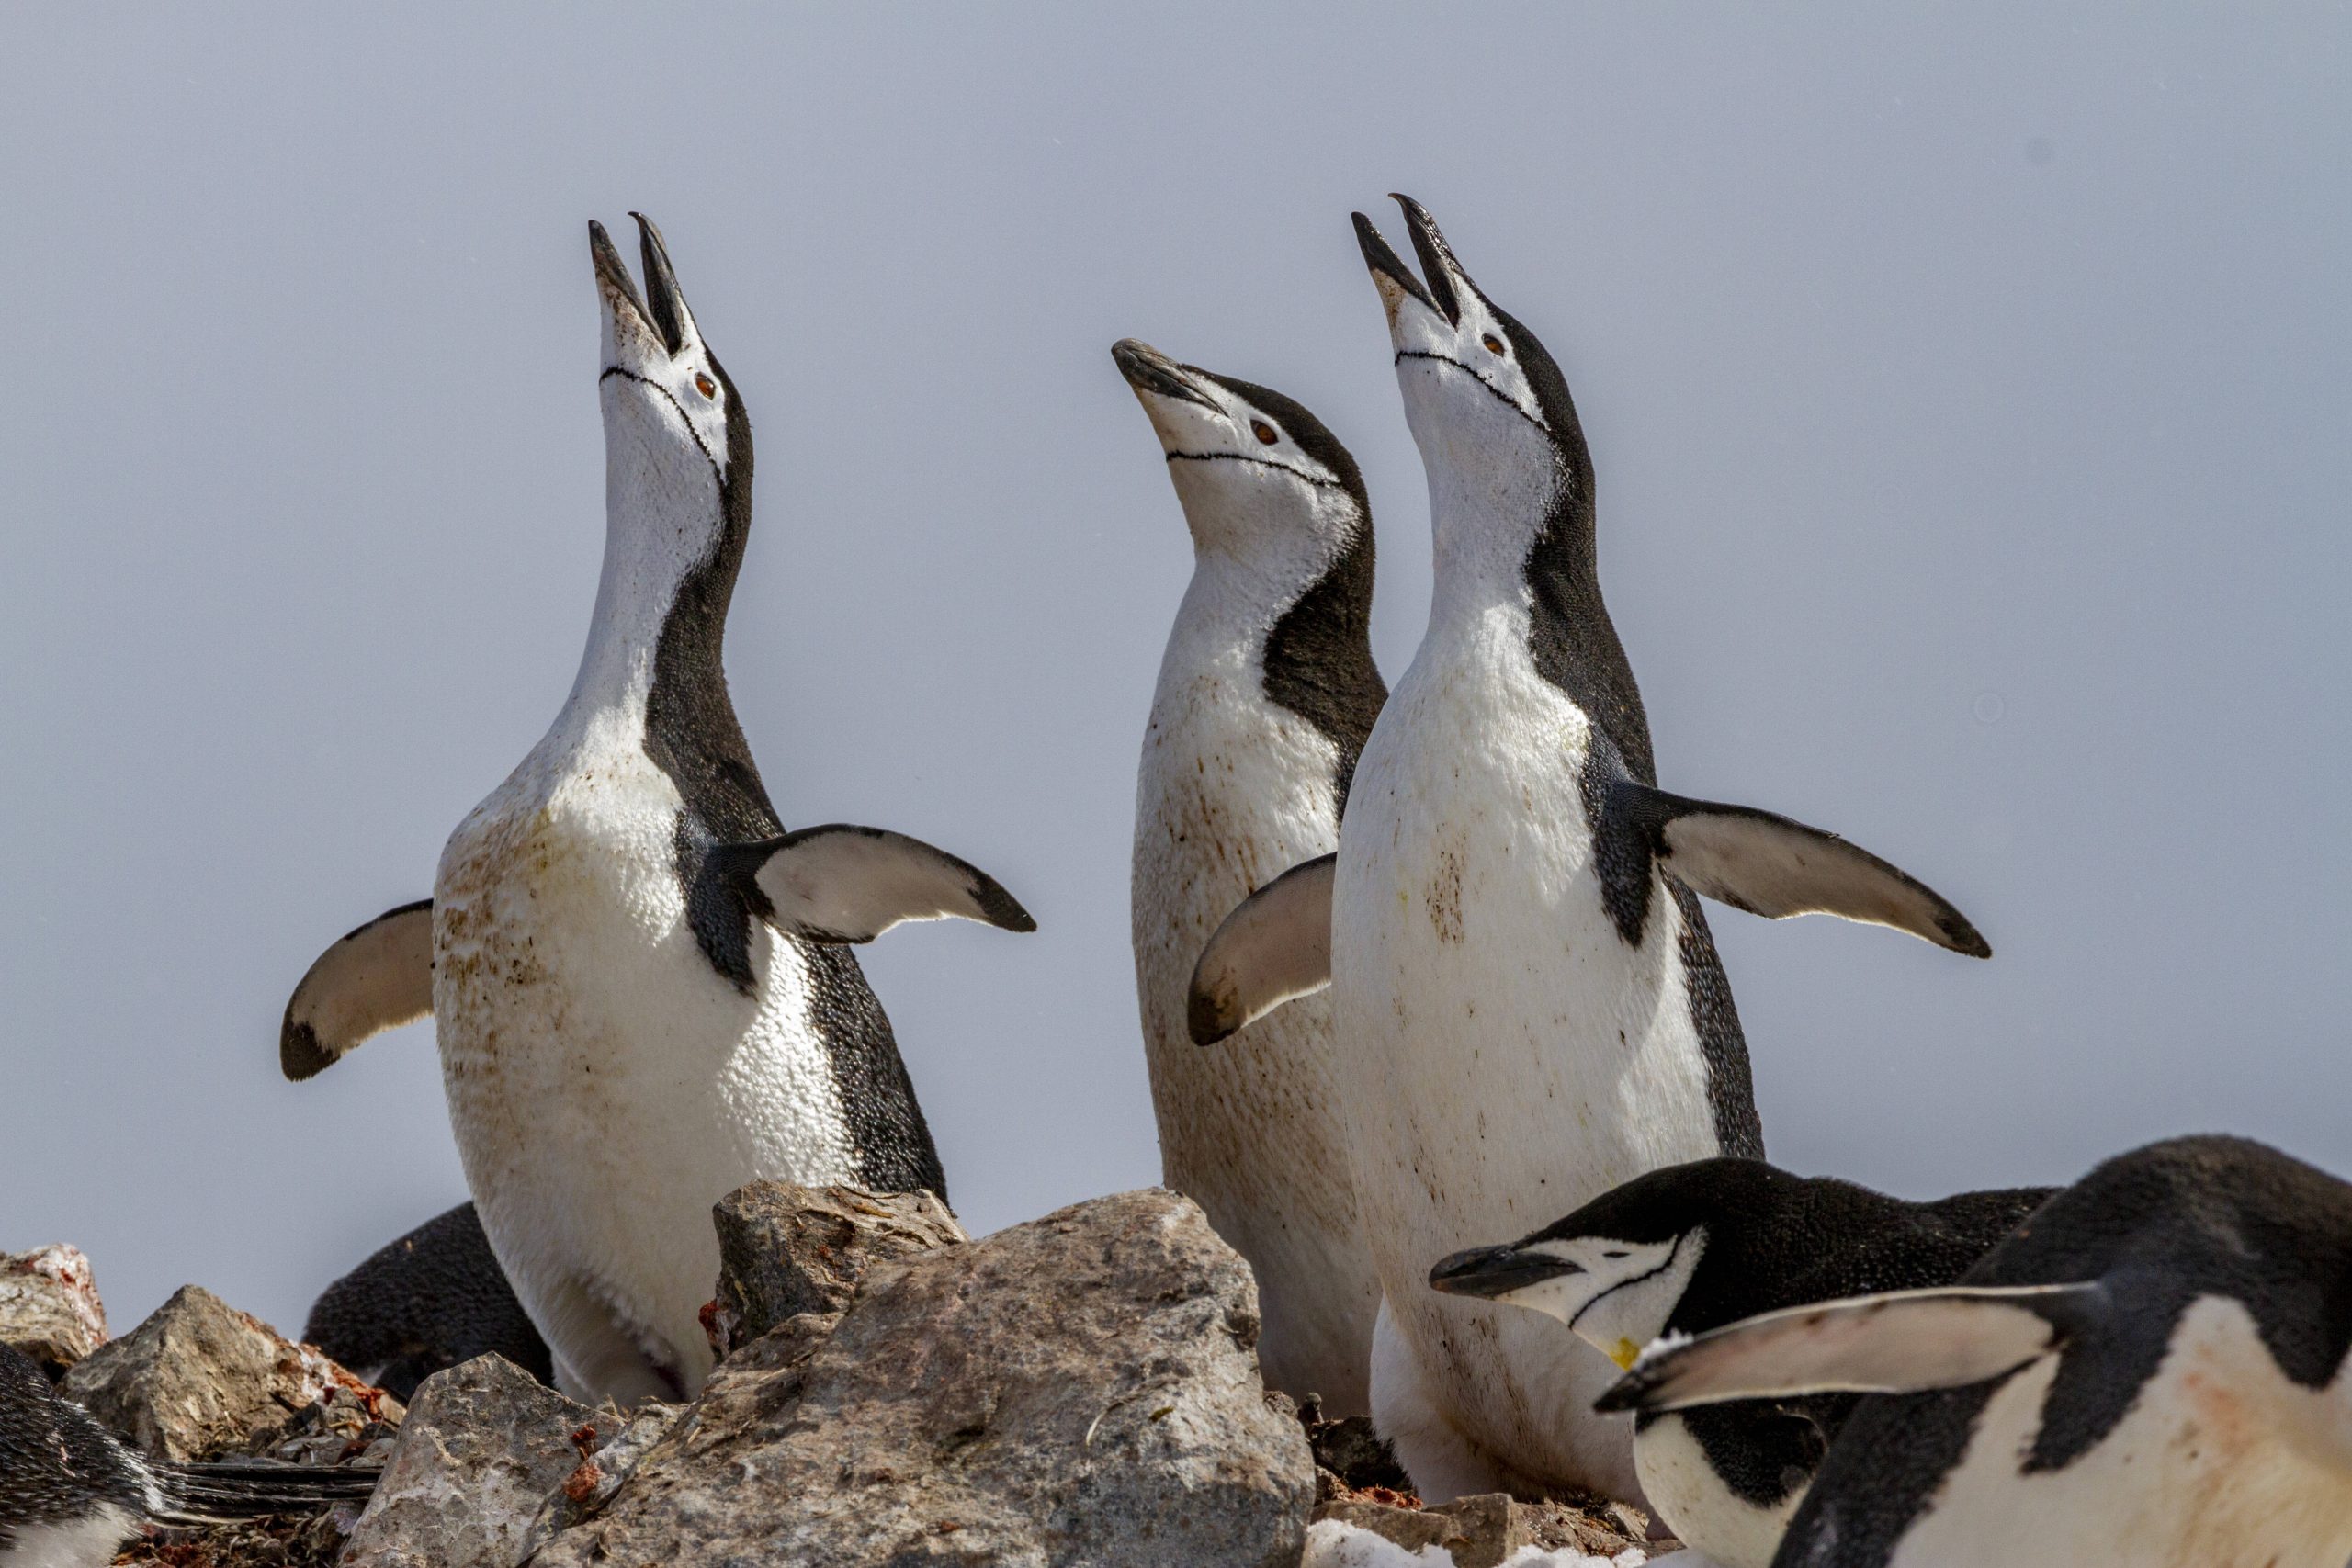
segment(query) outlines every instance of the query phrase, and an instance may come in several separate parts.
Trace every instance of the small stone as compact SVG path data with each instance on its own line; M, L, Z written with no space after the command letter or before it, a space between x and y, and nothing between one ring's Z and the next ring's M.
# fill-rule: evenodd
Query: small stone
M946 1206L928 1191L885 1194L850 1186L808 1187L764 1179L736 1190L713 1208L722 1258L715 1301L704 1313L704 1328L720 1358L797 1315L831 1314L844 1309L873 1266L969 1240Z
M544 1386L528 1372L496 1355L486 1355L430 1376L419 1388L386 1470L341 1559L343 1568L505 1568L519 1561L530 1528L543 1502L582 1461L571 1434L594 1418L591 1410Z
M131 1333L100 1347L68 1371L62 1392L152 1458L187 1462L262 1452L285 1427L288 1416L344 1388L368 1404L377 1418L397 1424L401 1407L317 1351L288 1340L258 1319L234 1309L200 1287L187 1285Z
M1547 1551L1568 1550L1609 1559L1629 1549L1645 1546L1646 1517L1634 1509L1625 1510L1641 1527L1632 1534L1619 1528L1620 1517L1602 1510L1625 1507L1598 1498L1521 1503L1502 1493L1462 1497L1423 1511L1450 1519L1461 1535L1448 1546L1457 1568L1497 1568L1521 1549L1532 1546Z
M103 1305L96 1291L89 1259L77 1248L62 1243L18 1254L0 1254L0 1341L26 1354L54 1379L107 1341L108 1336Z
M1432 1546L1452 1550L1466 1537L1458 1521L1444 1514L1383 1505L1366 1500L1348 1499L1316 1507L1312 1522L1318 1524L1329 1519L1381 1537L1409 1554Z

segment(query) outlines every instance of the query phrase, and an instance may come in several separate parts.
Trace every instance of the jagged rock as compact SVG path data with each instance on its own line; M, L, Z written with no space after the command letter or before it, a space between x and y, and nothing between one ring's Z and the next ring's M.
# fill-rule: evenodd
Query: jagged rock
M592 1422L594 1412L555 1392L500 1356L487 1355L432 1375L419 1388L391 1459L341 1559L344 1568L508 1568L519 1559L529 1529L543 1501L581 1462L571 1435Z
M519 1561L526 1562L557 1534L596 1517L618 1489L686 1414L686 1406L650 1403L628 1415L607 1406L600 1411L596 1427L574 1432L573 1440L582 1456L577 1466L544 1501L526 1535ZM594 1434L600 1431L613 1434L599 1446Z
M837 1325L804 1315L751 1344L716 1371L700 1401L619 1489L600 1518L558 1536L535 1561L542 1568L771 1561L815 1568L954 1562L1103 1568L1289 1568L1299 1561L1313 1483L1312 1461L1299 1424L1266 1404L1253 1352L1260 1325L1255 1282L1188 1199L1152 1190L1096 1200L975 1242L873 1267Z
M721 1270L705 1325L720 1358L797 1315L834 1314L846 1307L872 1266L969 1240L951 1212L929 1191L883 1194L847 1185L811 1187L764 1179L737 1190L715 1206L713 1213L721 1253Z
M0 1254L0 1341L28 1355L54 1379L108 1339L103 1305L96 1292L90 1263L78 1248L62 1243L18 1254Z
M185 1286L135 1330L94 1350L66 1373L62 1391L151 1457L181 1462L256 1452L282 1428L288 1416L341 1388L364 1395L374 1391L315 1349L288 1341L262 1321L232 1308L199 1286ZM399 1419L398 1403L379 1395L374 1413L390 1422Z

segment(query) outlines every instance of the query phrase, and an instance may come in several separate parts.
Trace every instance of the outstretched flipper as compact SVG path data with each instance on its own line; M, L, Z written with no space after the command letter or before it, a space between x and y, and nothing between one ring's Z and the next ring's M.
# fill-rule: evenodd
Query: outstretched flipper
M1196 1044L1214 1044L1289 1000L1319 991L1330 984L1331 902L1337 854L1328 854L1295 866L1255 892L1225 919L1204 949L1187 989L1188 1030Z
M1694 892L1755 914L1776 919L1804 913L1824 913L1903 931L1951 951L1980 958L1991 956L1991 947L1956 907L1901 869L1834 834L1759 809L1689 799L1621 778L1609 784L1608 811L1616 828L1645 840L1660 865Z
M2092 1282L2030 1287L1948 1287L1864 1296L1765 1314L1687 1339L1661 1341L1647 1348L1627 1374L1595 1404L1600 1411L1666 1411L1736 1400L1840 1393L1895 1393L1957 1387L2002 1376L2062 1348L2075 1332L2104 1310L2106 1287Z
M1020 933L1036 930L1035 919L998 882L966 861L910 837L869 827L831 823L751 843L726 845L712 852L726 879L741 890L755 914L797 937L825 943L865 943L898 923L955 918L967 919Z
M432 1012L432 900L426 899L398 907L348 933L320 956L299 983L288 1002L281 1026L281 1066L286 1077L298 1081L310 1078L377 1033L421 1020Z

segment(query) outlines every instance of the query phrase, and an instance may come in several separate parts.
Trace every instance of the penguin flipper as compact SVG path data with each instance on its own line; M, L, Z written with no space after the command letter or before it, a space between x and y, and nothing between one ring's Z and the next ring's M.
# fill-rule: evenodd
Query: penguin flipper
M1665 1411L1740 1399L1781 1399L1831 1393L1905 1393L1961 1386L2005 1375L2058 1348L2103 1309L2107 1289L2095 1282L2023 1287L1948 1287L1868 1295L1765 1314L1690 1338L1661 1340L1647 1348L1627 1374L1597 1402L1595 1409Z
M375 1034L427 1017L432 1011L432 900L426 899L396 908L346 934L314 961L290 997L281 1025L281 1066L285 1077L298 1082L316 1075Z
M966 861L913 838L870 827L828 823L752 843L723 846L713 852L726 875L743 891L756 912L795 936L825 943L865 943L899 922L960 918L1022 933L1036 930L1035 919L997 881Z
M1825 913L1905 931L1948 950L1980 958L1991 956L1989 944L1955 906L1907 873L1837 835L1758 808L1693 800L1620 778L1611 784L1609 810L1647 840L1662 866L1691 890L1748 912L1777 919L1804 913Z
M1300 863L1257 890L1224 919L1203 951L1187 989L1188 1030L1196 1044L1214 1044L1289 1000L1321 990L1330 984L1331 905L1336 853Z

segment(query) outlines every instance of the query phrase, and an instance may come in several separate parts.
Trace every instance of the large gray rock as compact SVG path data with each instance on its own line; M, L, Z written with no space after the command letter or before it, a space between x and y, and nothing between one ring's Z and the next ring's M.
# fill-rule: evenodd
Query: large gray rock
M713 1208L722 1262L715 1300L706 1324L714 1349L722 1358L797 1315L834 1314L847 1306L872 1266L969 1240L951 1212L929 1191L883 1194L847 1185L811 1187L764 1179L736 1190Z
M62 1391L151 1457L184 1462L251 1452L278 1438L290 1414L325 1400L338 1387L364 1396L374 1414L391 1422L399 1419L399 1407L311 1347L291 1343L258 1319L232 1308L199 1286L185 1286L135 1330L94 1350L66 1373Z
M499 1356L486 1355L432 1375L420 1385L388 1466L341 1559L342 1568L514 1568L542 1504L582 1462L572 1435L592 1423L593 1412L540 1383L534 1376Z
M108 1339L107 1323L88 1259L74 1246L54 1245L18 1254L0 1254L0 1342L23 1352L54 1376L85 1358Z
M1315 1480L1306 1437L1295 1418L1267 1404L1254 1354L1261 1322L1253 1280L1190 1201L1160 1190L1096 1200L980 1240L875 1267L836 1326L815 1315L794 1318L718 1369L697 1406L651 1451L598 1518L560 1535L534 1560L538 1568L772 1562L807 1568L984 1562L1008 1568L1087 1564L1093 1568L1292 1568L1299 1560Z

